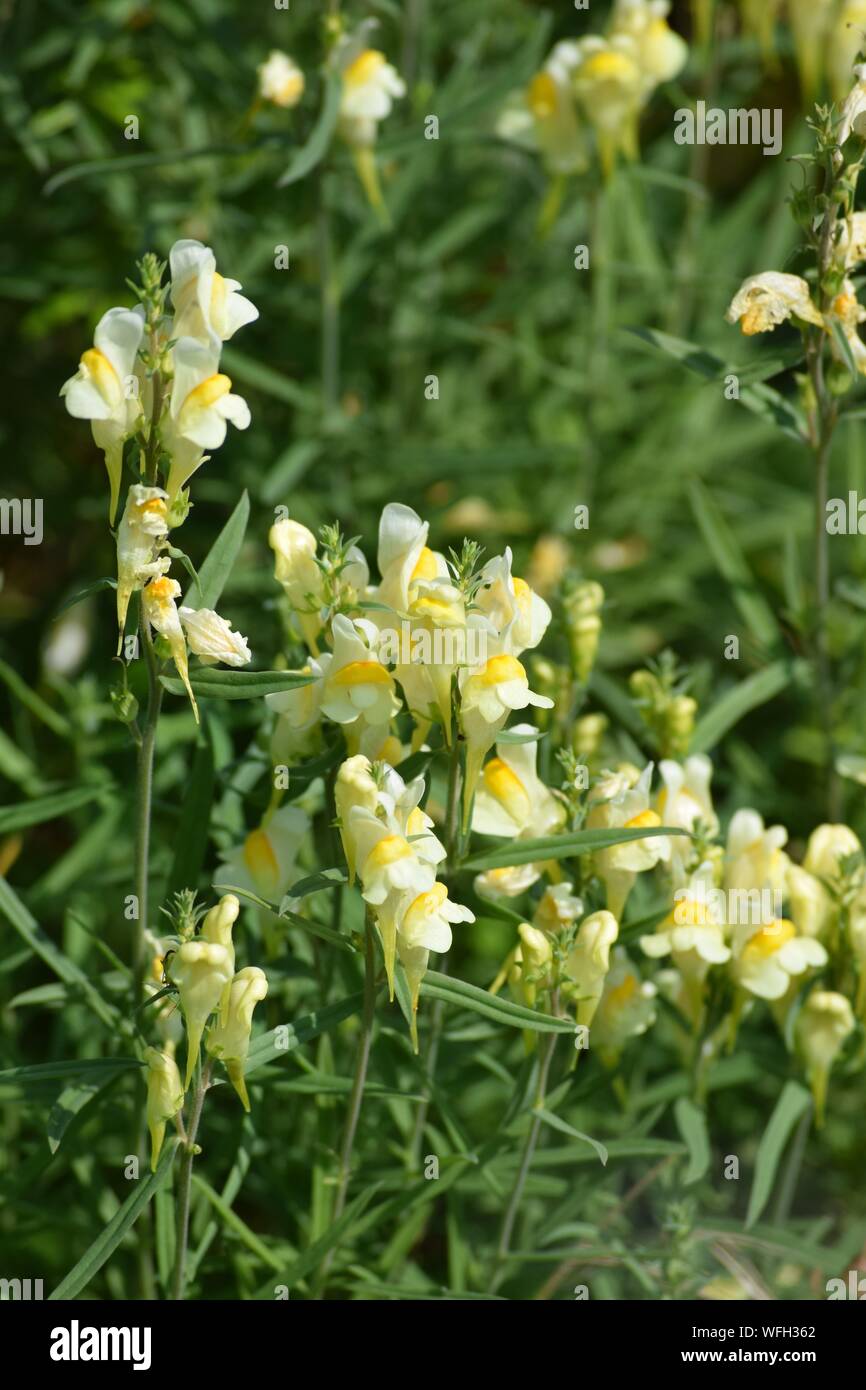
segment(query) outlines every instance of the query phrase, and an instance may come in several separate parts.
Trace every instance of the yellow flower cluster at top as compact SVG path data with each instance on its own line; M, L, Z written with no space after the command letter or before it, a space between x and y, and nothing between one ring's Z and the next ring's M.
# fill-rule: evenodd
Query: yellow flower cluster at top
M169 532L184 521L189 508L188 481L225 439L229 423L246 430L251 415L244 399L232 391L232 380L220 370L221 347L241 327L259 318L256 307L240 293L241 284L218 273L213 251L196 240L177 240L169 254L171 314L166 308L161 265L151 256L142 261L144 281L138 306L109 308L96 326L93 346L84 352L77 371L60 389L70 416L90 421L95 444L103 451L110 484L109 519L113 524L119 501L125 445L133 440L141 480L130 485L117 531L117 611L120 652L131 596L140 591L142 612L148 628L163 638L198 716L188 672L189 652L206 664L244 665L251 659L246 640L217 612L202 606L177 605L182 585L170 575Z
M591 166L591 146L586 125L594 132L598 155L605 177L612 172L619 156L632 160L638 157L640 116L658 86L677 77L688 62L688 44L668 25L669 0L615 0L606 33L558 42L524 91L512 95L498 122L498 135L537 150L551 175L581 173Z

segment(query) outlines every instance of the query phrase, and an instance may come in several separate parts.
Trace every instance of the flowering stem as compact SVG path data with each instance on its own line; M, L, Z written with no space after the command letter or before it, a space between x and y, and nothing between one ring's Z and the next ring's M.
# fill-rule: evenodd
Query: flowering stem
M371 1049L376 997L376 978L374 929L368 913L365 928L365 970L361 1033L357 1052L355 1073L341 1145L337 1189L331 1222L332 1226L338 1222L345 1208L352 1163L353 1148L361 1110ZM336 1244L327 1253L322 1263L318 1283L317 1297L321 1298L325 1291L327 1276L337 1249Z
M189 1219L192 1169L195 1155L199 1151L195 1143L206 1093L211 1083L212 1061L208 1060L202 1072L194 1098L185 1142L183 1146L176 1201L177 1225L177 1241L176 1258L171 1297L174 1301L183 1300L185 1291L185 1277L189 1230Z
M135 864L135 891L137 899L138 916L136 920L132 956L133 1008L137 1009L141 1002L145 962L145 935L148 920L149 860L154 755L158 721L162 700L162 689L158 679L157 660L147 624L142 618L140 626L140 638L144 651L148 676L148 707L138 749L137 768L137 798Z
M545 1100L550 1069L558 1034L551 1033L546 1036L540 1049L539 1066L532 1120L528 1132L520 1165L507 1207L503 1216L490 1291L495 1293L505 1277L505 1264L509 1251L514 1227L519 1211L526 1182L529 1175L540 1132L542 1121L539 1113Z

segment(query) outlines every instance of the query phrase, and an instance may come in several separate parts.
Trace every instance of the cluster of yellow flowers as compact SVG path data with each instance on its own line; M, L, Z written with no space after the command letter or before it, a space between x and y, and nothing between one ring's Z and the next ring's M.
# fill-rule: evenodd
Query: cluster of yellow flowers
M535 1007L541 997L574 1003L576 1025L591 1031L592 1044L609 1064L653 1022L659 989L678 1012L687 1033L711 1056L735 1038L739 1019L759 1000L768 1001L783 1032L790 1020L822 1114L829 1069L846 1039L866 1012L866 884L857 837L845 827L821 826L813 833L802 866L785 855L786 829L765 826L757 810L735 812L723 847L711 795L712 764L705 754L686 755L697 706L688 695L663 696L651 672L636 673L631 685L655 734L682 755L660 759L660 789L653 793L653 765L604 767L599 752L606 724L600 715L585 714L572 738L594 764L580 821L587 831L625 832L624 842L598 848L581 861L582 887L577 892L554 859L525 862L527 843L565 831L575 808L567 787L553 791L537 773L538 731L524 722L504 730L510 711L536 705L545 721L554 701L533 692L519 656L540 643L552 616L548 603L513 574L509 550L471 573L427 547L428 526L408 507L390 503L382 512L378 547L379 584L369 584L369 568L358 546L342 547L336 568L309 530L287 517L275 523L269 536L295 632L310 650L307 686L265 698L277 717L272 739L273 758L316 752L325 722L341 725L348 754L336 777L335 809L352 883L356 876L380 936L391 995L397 958L404 964L416 1007L429 952L449 950L452 923L473 921L470 909L452 902L436 875L455 871L431 818L421 808L424 778L405 782L394 767L426 743L435 725L465 746L462 829L501 840L504 864L476 875L474 889L482 900L516 903L531 893L532 910L492 989L508 983L520 1001ZM617 939L637 877L656 869L670 907L656 929L638 940L645 958L667 962L654 980L644 979ZM604 593L592 582L576 586L564 604L572 665L579 682L586 682L597 647ZM445 653L428 640L435 633L464 636ZM252 833L244 859L252 864L267 823ZM401 624L408 647L396 653L387 638ZM415 722L411 742L403 743L405 713ZM708 1005L722 999L724 1020L720 1025ZM584 897L605 904L587 912ZM469 633L484 639L472 652Z
M103 450L110 483L109 521L114 521L120 491L124 445L131 438L138 448L140 471L146 481L131 484L117 532L117 610L120 652L130 599L139 590L146 624L163 638L197 713L188 673L188 650L207 664L245 665L251 658L246 640L212 609L176 605L182 586L170 576L169 533L184 521L189 507L187 481L225 439L228 423L245 430L251 421L249 409L218 365L222 343L259 316L256 307L240 293L240 284L217 273L214 252L194 239L175 242L169 255L171 314L166 312L161 267L150 261L141 303L132 309L117 307L106 311L95 329L94 346L83 353L77 372L60 389L70 415L91 422L95 444Z
M739 0L745 32L757 39L766 64L772 67L775 62L775 33L777 23L784 15L790 24L804 96L811 101L817 96L824 78L828 81L834 100L841 101L848 91L851 69L864 45L866 26L866 0ZM696 0L696 5L707 10L714 0Z
M326 67L326 76L339 78L340 88L337 127L340 136L352 151L357 171L371 204L380 212L383 207L373 154L380 122L390 114L395 100L406 95L406 86L398 72L381 51L370 46L370 33L375 27L375 21L365 20L353 31L343 31L337 18L329 26L333 40ZM279 50L273 50L258 70L260 98L282 108L296 107L301 100L306 87L305 75L291 56Z
M538 150L550 174L565 175L586 171L591 163L585 123L593 128L600 161L605 175L611 174L619 154L630 160L638 157L640 116L659 84L672 80L682 71L688 59L688 45L668 24L669 0L616 0L606 34L558 42L524 92L514 94L499 120L499 135Z
M235 949L231 935L240 907L237 896L225 895L205 916L200 929L195 935L193 922L175 950L166 943L158 943L162 953L155 958L151 994L159 993L159 981L163 975L176 987L186 1031L186 1073L182 1080L174 1055L181 1034L180 1019L173 1002L166 997L155 1005L162 1046L146 1048L144 1058L147 1065L147 1120L151 1137L151 1167L156 1168L168 1121L180 1115L199 1060L202 1037L209 1020L215 1015L204 1044L211 1059L221 1061L246 1111L250 1108L244 1077L255 1005L267 996L268 983L264 970L251 966L235 971Z

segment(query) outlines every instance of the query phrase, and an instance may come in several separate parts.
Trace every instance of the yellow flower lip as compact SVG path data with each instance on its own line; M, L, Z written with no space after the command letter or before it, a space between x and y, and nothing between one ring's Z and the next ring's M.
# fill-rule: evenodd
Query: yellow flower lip
M625 822L623 828L630 828L640 829L657 827L661 825L661 821L659 815L654 811L647 809Z
M539 72L532 79L527 90L527 103L534 117L538 120L543 120L553 115L556 109L557 99L556 85L550 73L546 72Z
M592 55L585 63L580 70L580 76L595 79L632 79L635 74L636 66L632 59L621 53L610 51L606 51Z
M106 399L115 400L122 395L122 388L118 375L110 361L103 352L96 348L90 348L83 353L80 361L81 365L90 375L101 395Z
M343 80L349 86L357 86L362 85L373 79L386 62L384 54L380 51L371 49L366 49L343 71Z
M413 856L413 852L411 847L401 835L389 835L380 840L373 849L367 859L364 870L374 867L383 868L402 859Z
M530 801L527 791L520 779L501 758L495 757L485 765L482 776L484 787L496 800L500 802L517 822L523 822L528 816L531 809Z
M406 924L410 925L410 919L420 917L428 917L436 914L447 896L447 889L444 884L437 882L428 890L418 895L411 903L406 914Z
M618 986L611 989L605 1002L607 1007L616 1010L623 1008L630 1002L637 990L637 978L633 973L629 973Z
M516 658L508 654L500 654L489 659L479 677L485 685L496 685L505 681L526 680L524 668Z
M797 935L797 930L794 924L786 919L779 919L761 928L749 939L742 953L744 959L754 961L768 958L777 952L780 948Z
M244 843L243 860L253 877L275 882L279 877L279 865L271 842L265 831L260 828L249 833Z
M417 580L429 580L437 577L437 565L434 552L424 545L410 577L410 582Z
M159 601L163 601L174 596L173 580L166 576L162 576L154 579L148 584L147 589L148 596Z
M183 405L184 412L189 408L207 408L226 395L231 391L232 382L229 377L221 373L216 373L202 382L189 393Z
M391 684L391 676L379 662L371 660L351 662L336 672L331 679L334 685L349 687L368 684L387 686Z

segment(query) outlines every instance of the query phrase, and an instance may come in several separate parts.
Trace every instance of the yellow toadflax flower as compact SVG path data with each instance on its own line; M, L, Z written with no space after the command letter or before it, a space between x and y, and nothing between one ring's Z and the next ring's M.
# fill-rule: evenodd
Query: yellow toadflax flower
M144 1060L147 1065L147 1094L146 1117L151 1140L151 1170L155 1172L164 1140L167 1122L179 1113L184 1103L184 1088L173 1053L173 1045L167 1044L164 1051L149 1046L144 1053Z
M198 609L182 606L177 611L190 650L204 665L212 665L220 662L233 667L245 666L251 659L247 639L238 632L232 630L230 623L213 610L204 608Z
M225 947L230 959L230 969L234 971L235 951L232 935L234 924L239 915L240 905L238 898L233 894L227 894L205 915L200 934L200 940ZM227 983L220 1004L221 1021L225 1019L229 1001L229 987Z
M824 327L824 319L811 299L808 283L800 277L785 273L770 271L745 279L725 315L729 323L741 322L742 332L748 336L770 331L793 316L804 322Z
M135 484L130 487L124 511L117 533L117 555L118 577L117 588L118 654L121 648L129 602L133 592L140 591L147 582L164 573L170 567L170 559L158 554L168 534L167 507L167 495L162 489Z
M181 588L178 582L163 574L149 582L142 592L142 614L145 619L168 643L175 666L189 697L196 721L199 721L198 707L189 680L188 664L186 643L175 601L181 595Z
M613 174L617 158L621 154L628 160L638 159L638 121L645 90L645 78L639 63L637 46L632 38L626 35L616 35L608 39L593 36L581 42L581 60L574 73L573 84L575 92L595 130L603 174L607 178Z
M568 991L576 1003L576 1019L579 1026L591 1027L603 992L604 984L610 965L610 952L617 938L619 929L617 919L608 911L599 911L584 919L579 928L574 946L565 961L564 972L568 982Z
M788 991L792 977L804 974L807 970L825 965L828 958L825 948L814 938L798 934L794 923L786 919L777 919L753 932L740 947L732 965L732 973L738 985L749 993L768 1000L780 1000Z
M854 1016L849 1002L842 994L814 989L809 995L798 1016L796 1026L796 1038L801 1053L804 1058L815 1104L817 1126L823 1126L830 1072L837 1057L855 1026Z
M606 1067L613 1067L630 1040L645 1033L654 1022L656 1017L655 1000L657 992L655 985L642 979L623 948L617 946L613 952L612 962L604 983L603 992L592 1025L592 1044Z
M518 724L510 732L527 736L527 743L502 742L497 744L496 755L484 765L475 793L472 827L477 833L515 839L521 837L539 837L556 833L565 821L565 809L538 776L536 768L538 745L533 736L536 732L531 725Z
M336 808L342 844L348 867L350 884L354 882L356 863L356 845L350 822L351 812L358 806L374 814L378 805L379 789L371 770L371 761L360 753L344 761L339 768L334 789Z
M226 987L232 982L234 954L227 946L202 940L192 940L182 943L169 962L167 973L172 982L177 985L187 1030L187 1064L184 1090L189 1087L199 1055L201 1038L210 1015L220 1006Z
M218 1022L209 1029L206 1045L207 1052L225 1065L230 1080L246 1112L250 1113L250 1104L244 1077L244 1068L249 1048L253 1014L256 1004L268 995L268 982L264 971L257 967L246 967L235 974L229 985L227 1004Z
M408 980L412 1012L411 1033L414 1050L418 1051L417 1014L420 987L427 968L430 950L443 954L450 949L452 940L451 925L461 922L474 922L475 916L469 909L450 900L444 883L435 882L430 889L413 896L409 894L402 900L396 921L396 948Z
M205 460L205 451L217 448L224 442L229 421L242 430L248 427L251 419L249 409L242 397L231 392L231 379L219 371L219 348L214 339L204 343L189 335L177 340L173 350L174 372L169 416L165 426L165 441L171 460L167 484L169 497L172 501L183 485Z
M324 654L313 666L323 677L321 706L323 714L340 725L351 725L360 720L372 726L386 725L400 711L400 702L396 695L394 679L380 660L373 645L378 637L375 628L364 620L353 621L339 613L332 620L333 652Z
M586 822L587 829L653 829L662 825L660 817L650 806L650 793L653 765L649 763L640 775L635 769L606 774L597 784ZM620 918L637 874L649 870L659 863L669 861L671 853L669 837L664 836L648 836L596 851L594 857L597 870L606 887L608 907L615 917Z
M523 709L530 705L542 708L553 708L553 700L530 691L525 669L514 656L504 653L492 657L479 669L461 671L459 680L461 693L460 726L467 745L465 780L463 795L463 827L468 830L472 808L472 799L484 759L512 710Z
M120 307L109 309L96 326L93 347L83 353L77 373L62 385L60 394L71 417L90 421L95 444L103 451L110 484L109 522L113 525L119 496L124 442L134 430L142 411L135 371L136 360L144 330L144 310L139 306L131 310Z
M813 831L808 841L803 866L808 872L821 879L833 879L840 873L842 860L851 856L862 852L861 844L856 834L845 824L822 824Z
M310 818L300 806L288 805L276 810L246 836L243 842L221 852L221 863L214 873L214 885L229 885L253 893L278 905L298 875L298 857L301 846L310 829Z
M239 293L240 282L222 277L217 271L213 250L194 239L176 241L170 250L171 297L175 313L169 336L176 340L191 336L207 345L215 338L221 341L229 340L238 329L258 319L259 312L252 302Z
M283 108L293 108L299 103L305 88L305 78L303 72L289 55L279 50L272 50L266 61L258 66L259 94L263 99Z
M689 51L686 41L668 25L667 19L671 8L669 0L616 0L613 12L610 31L612 36L623 35L634 40L637 61L643 75L643 96L646 101L658 85L670 81L680 73L687 63Z
M368 47L366 41L367 26L362 25L356 34L345 38L334 50L334 61L341 77L342 87L339 110L338 127L341 136L352 149L358 174L371 206L385 220L387 216L380 188L373 150L377 137L379 122L390 114L394 100L406 95L406 84L381 51Z

